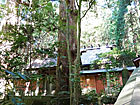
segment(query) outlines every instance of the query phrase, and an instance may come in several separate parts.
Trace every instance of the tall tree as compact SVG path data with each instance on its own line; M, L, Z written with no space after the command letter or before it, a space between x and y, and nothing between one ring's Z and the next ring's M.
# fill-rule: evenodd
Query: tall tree
M2 51L2 56L0 57L1 61L4 61L0 64L2 69L6 70L5 69L9 70L13 72L17 72L28 73L23 69L27 69L27 65L30 64L29 68L33 67L31 65L31 61L35 59L38 59L43 58L47 55L50 57L55 57L53 56L54 48L56 43L57 33L58 16L52 3L48 0L49 1L39 0L31 0L27 1L19 0L9 0L3 5L7 5L9 4L10 5L2 9L6 12L4 16L3 18L2 16L3 22L7 23L4 26L1 34L2 42L10 42L10 48ZM10 8L12 4L12 7L14 3L14 8ZM28 76L32 76L29 71ZM47 77L46 73L44 77ZM2 65L6 65L7 66L2 66ZM15 19L14 21L11 19Z
M57 70L57 74L61 74L57 76L57 81L59 78L59 81L57 85L59 87L57 91L61 91L61 89L64 91L69 91L70 89L70 105L77 105L79 104L80 92L80 80L79 76L80 70L80 46L81 28L81 19L86 15L88 11L95 2L94 0L90 0L89 2L89 6L87 10L83 15L82 17L81 14L81 10L82 0L61 0L60 5L60 20L59 41L60 41L58 61L58 66L60 66L63 68L58 67ZM60 87L63 82L64 82L64 86L66 86L67 87L63 88ZM62 74L59 72L63 72L63 74ZM69 85L69 89L68 87ZM79 8L76 8L77 7Z
M59 11L60 19L59 23L60 25L59 34L58 38L60 43L58 51L58 66L61 66L61 68L57 69L58 74L62 75L59 78L58 76L59 81L60 85L59 83L59 88L57 88L57 89L65 91L68 91L69 89L69 67L68 58L67 47L68 47L70 51L70 55L72 59L71 58L71 62L75 60L76 56L76 49L77 45L76 36L76 32L77 26L76 28L77 19L76 21L77 16L75 4L74 0L69 1L61 0L60 3ZM68 44L67 41L67 37L66 39L67 34L69 34L68 36L69 45L66 44ZM67 28L69 26L71 26L71 28L69 28L69 32L66 31L68 31ZM68 18L68 22L69 20L68 24L70 25L67 25L67 16ZM67 5L69 9L66 10L66 9Z
M125 29L125 21L124 16L127 11L127 7L130 3L130 0L123 0L119 1L119 6L118 10L119 8L118 13L116 24L116 31L115 29L116 35L116 44L119 49L123 49L123 42L125 34L126 34Z

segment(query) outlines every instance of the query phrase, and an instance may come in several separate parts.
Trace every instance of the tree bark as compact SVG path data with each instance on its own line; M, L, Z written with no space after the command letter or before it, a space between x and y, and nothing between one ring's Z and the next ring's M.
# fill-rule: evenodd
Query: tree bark
M60 22L59 20L60 28L58 38L58 39L60 43L59 42L58 55L58 61L57 66L58 64L56 75L57 73L57 90L56 90L57 92L62 91L69 91L69 68L68 55L67 51L68 45L66 44L68 44L66 40L67 40L67 34L69 34L69 45L70 55L72 66L74 63L74 61L76 57L77 41L76 34L77 30L76 26L77 20L76 22L77 15L75 6L75 2L74 1L76 0L71 0L67 2L65 0L61 0L59 9L60 9L59 13L60 17ZM69 7L68 12L69 28L69 32L67 33L68 29L67 31L67 13L66 6L68 6Z
M61 0L60 5L60 13L59 11L60 19L60 25L59 36L59 40L60 44L58 54L59 55L58 58L57 77L57 82L58 80L57 87L57 91L70 91L70 105L79 105L79 101L81 93L80 80L80 46L81 28L81 19L83 18L94 3L96 1L92 0L89 3L90 6L82 17L81 16L81 10L82 0ZM61 89L62 83L61 81L65 81L65 83L64 83L67 87L68 88ZM74 3L77 3L78 11L76 8L76 4ZM60 70L60 64L62 67L62 69ZM61 73L63 72L63 74ZM70 82L67 82L68 81ZM61 71L62 70L62 72Z

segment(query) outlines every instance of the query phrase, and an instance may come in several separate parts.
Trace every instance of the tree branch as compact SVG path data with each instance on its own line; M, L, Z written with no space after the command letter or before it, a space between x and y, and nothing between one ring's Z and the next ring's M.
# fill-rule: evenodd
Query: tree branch
M79 9L79 5L77 0L76 1L76 3Z
M91 0L89 3L89 7L88 8L84 14L81 18L82 20L86 15L87 13L95 2L97 2L95 0Z
M16 1L17 4L21 4L29 7L29 3L23 2L20 0Z

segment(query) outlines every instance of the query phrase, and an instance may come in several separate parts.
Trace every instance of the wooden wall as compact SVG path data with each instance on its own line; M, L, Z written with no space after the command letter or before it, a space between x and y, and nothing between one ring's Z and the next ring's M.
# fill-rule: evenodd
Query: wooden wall
M100 92L105 90L107 87L107 86L103 84L103 80L100 79L101 73L96 73L98 74L87 74L81 75L80 79L81 81L81 88L86 91L83 92L84 93L89 91L87 90L96 90L97 93L101 93ZM123 85L122 78L122 72L120 71L121 72L117 72L119 73L118 78L119 79L118 82L120 82L120 85ZM129 71L130 76L132 72L133 71Z
M103 89L104 91L104 88L102 80L99 79L99 75L98 74L95 74L91 75L81 75L81 88L83 89L96 90L97 93L100 93Z

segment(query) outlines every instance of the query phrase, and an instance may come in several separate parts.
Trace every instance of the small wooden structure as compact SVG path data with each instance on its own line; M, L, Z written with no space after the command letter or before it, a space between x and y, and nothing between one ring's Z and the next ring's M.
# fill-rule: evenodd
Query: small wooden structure
M94 90L98 93L100 93L102 91L106 90L107 87L108 86L103 84L103 80L100 79L100 78L102 74L107 72L107 71L106 69L102 69L90 70L91 61L98 59L96 55L96 53L101 53L105 51L108 52L112 49L108 48L99 48L101 49L95 48L87 48L89 49L84 49L80 52L82 52L81 59L82 62L81 67L82 69L80 73L80 77L82 90L83 93L86 93L92 90ZM32 72L38 74L42 74L43 78L44 77L48 75L55 75L56 65L57 60L55 58L55 60L51 58L47 58L43 60L35 60L30 66L33 68L31 69L27 69L27 71ZM118 77L121 85L123 85L122 80L122 72L123 68L114 68L114 69L107 70L110 71L111 71L119 73ZM47 88L48 84L51 89L52 84L49 84L45 78L42 82L39 83L43 84L38 88L42 88L45 89L41 91L47 90ZM135 68L136 67L127 67L127 68L129 71L129 76ZM33 84L37 85L38 84L36 80ZM45 64L54 64L50 66ZM50 92L51 91L53 90L48 88ZM36 87L38 86L33 86Z

